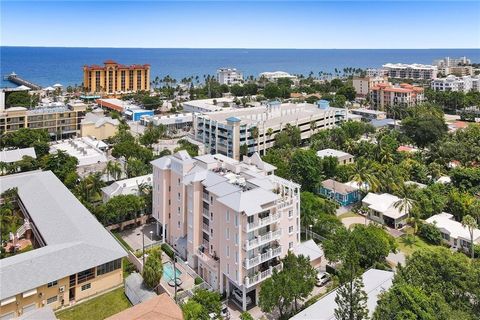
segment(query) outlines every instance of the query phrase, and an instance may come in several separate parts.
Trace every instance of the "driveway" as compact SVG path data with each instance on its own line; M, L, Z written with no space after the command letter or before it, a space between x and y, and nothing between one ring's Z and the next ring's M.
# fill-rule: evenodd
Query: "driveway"
M370 222L370 220L369 220L364 217L349 217L342 219L342 222L346 228L350 228L352 226L356 224L368 225Z

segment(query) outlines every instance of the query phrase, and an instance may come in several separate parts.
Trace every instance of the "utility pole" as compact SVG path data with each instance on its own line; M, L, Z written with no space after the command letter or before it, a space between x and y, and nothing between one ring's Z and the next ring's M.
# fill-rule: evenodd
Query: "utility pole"
M175 292L174 295L174 301L177 302L177 285L176 268L175 264L176 262L176 253L173 249L173 276Z

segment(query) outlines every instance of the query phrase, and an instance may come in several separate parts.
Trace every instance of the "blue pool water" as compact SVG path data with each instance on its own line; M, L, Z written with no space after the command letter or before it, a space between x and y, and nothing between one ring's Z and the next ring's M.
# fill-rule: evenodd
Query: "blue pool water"
M169 263L164 264L163 273L163 279L168 282L174 279L174 275L173 266L171 262L167 262ZM182 272L175 268L175 272L176 278L179 278L182 273Z

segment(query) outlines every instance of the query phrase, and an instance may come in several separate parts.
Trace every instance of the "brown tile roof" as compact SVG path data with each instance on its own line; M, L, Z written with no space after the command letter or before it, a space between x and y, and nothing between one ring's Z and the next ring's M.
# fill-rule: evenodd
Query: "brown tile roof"
M183 315L179 306L165 293L127 309L108 318L105 320L183 320Z

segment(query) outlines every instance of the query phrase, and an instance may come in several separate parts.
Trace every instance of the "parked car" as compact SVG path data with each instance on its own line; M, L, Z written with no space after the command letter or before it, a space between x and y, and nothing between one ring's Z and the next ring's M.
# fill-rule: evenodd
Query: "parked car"
M240 302L242 302L242 299L243 295L241 290L237 288L234 288L232 294L235 299ZM252 300L251 299L249 296L246 296L246 303L247 305L251 304Z
M316 280L316 286L319 287L323 286L324 285L329 282L331 278L329 274L325 272L320 271L317 273Z

